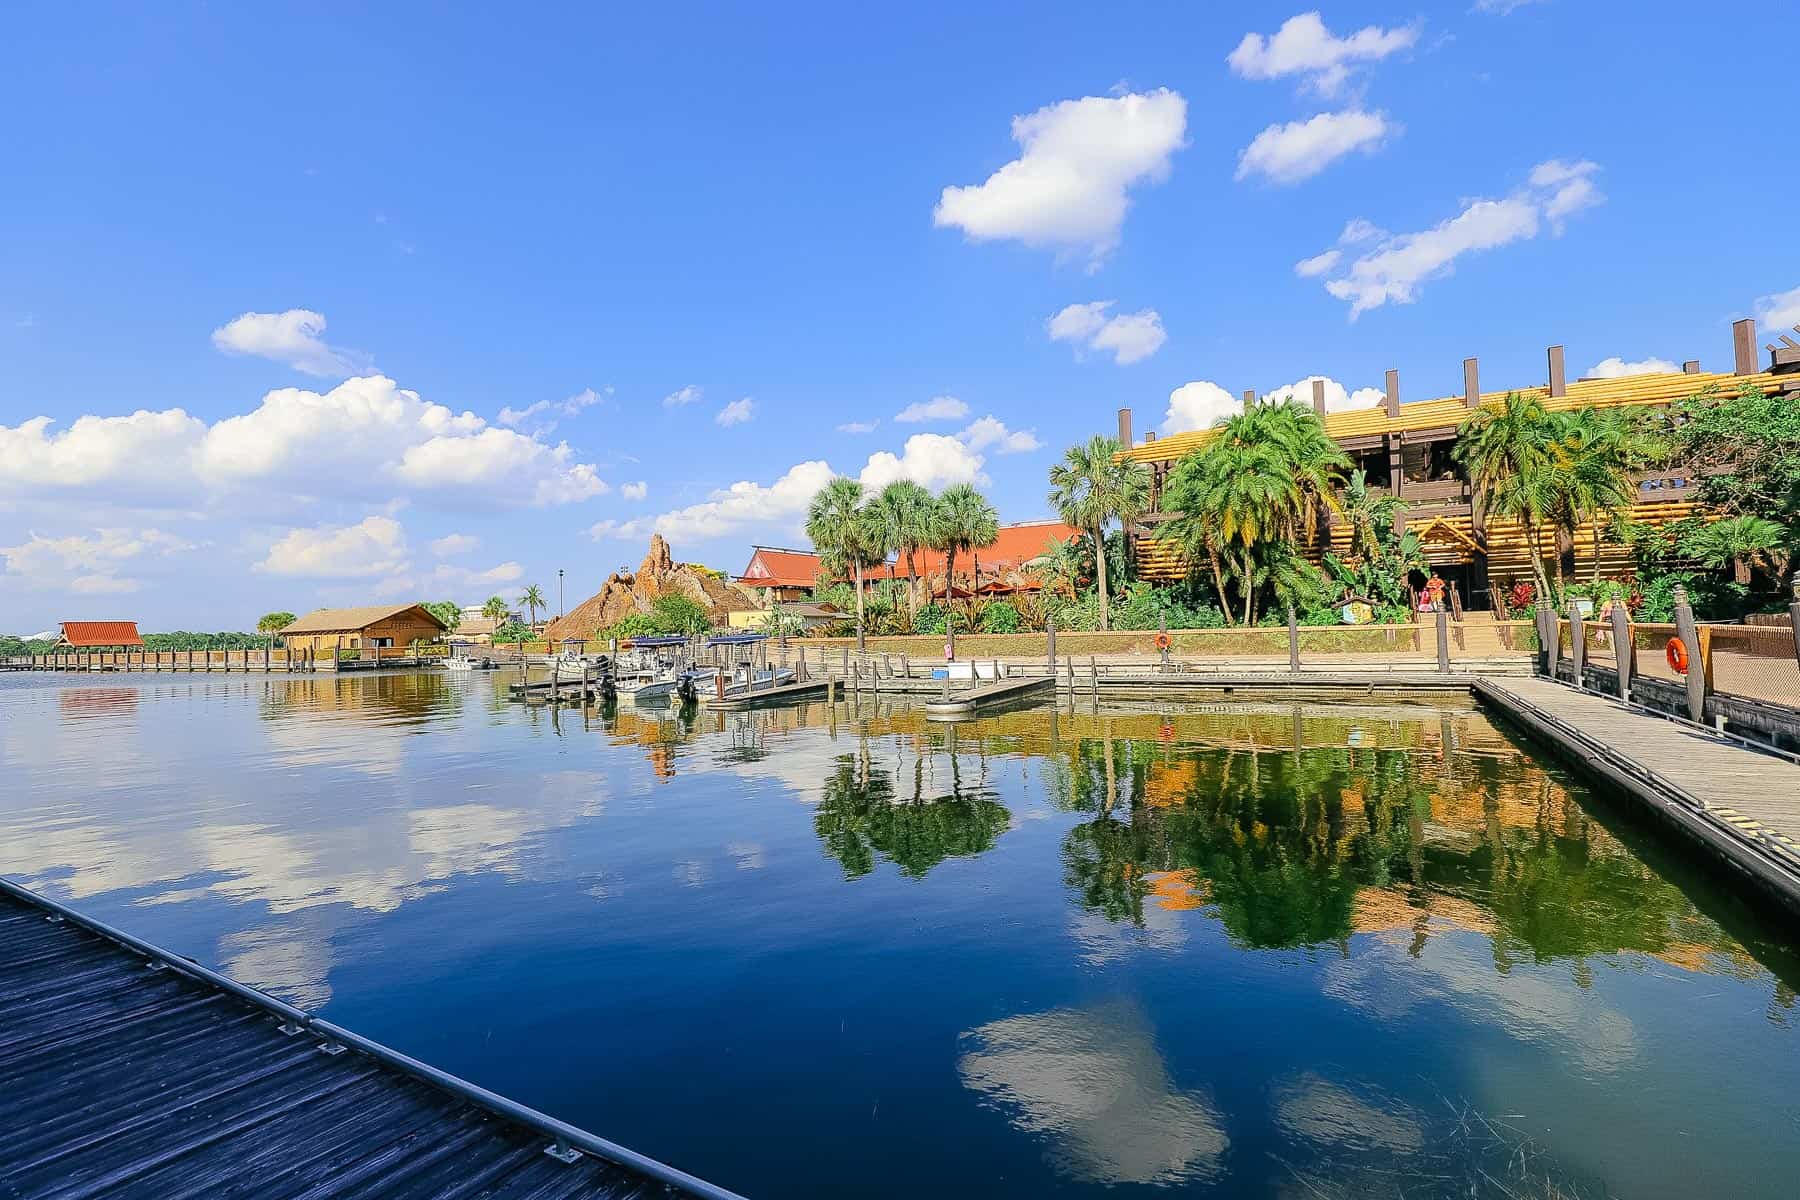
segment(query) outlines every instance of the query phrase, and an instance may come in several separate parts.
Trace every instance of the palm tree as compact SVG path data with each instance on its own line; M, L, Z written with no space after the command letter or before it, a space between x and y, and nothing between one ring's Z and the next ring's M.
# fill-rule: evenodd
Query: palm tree
M500 596L494 595L484 602L481 611L484 617L495 622L496 626L508 616L508 605Z
M524 589L519 601L528 607L529 623L534 629L536 624L535 613L537 608L547 606L540 588L536 585L528 585Z
M1789 531L1777 522L1751 515L1724 519L1704 526L1681 538L1680 551L1711 569L1732 565L1735 582L1749 584L1751 569L1759 565L1778 575L1783 573L1789 554Z
M927 489L909 480L899 480L885 486L869 503L882 521L885 545L904 557L907 568L907 594L909 612L916 620L918 609L916 553L931 541L935 501Z
M998 538L998 515L992 504L971 484L957 484L946 489L938 499L934 507L932 547L946 555L946 601L953 599L955 559L958 553L965 550L975 553L979 547L992 544ZM975 566L978 586L978 557Z
M1515 518L1532 544L1532 565L1540 596L1550 596L1549 580L1544 568L1541 528L1547 515L1557 510L1560 489L1555 478L1557 430L1538 394L1509 392L1498 406L1484 406L1460 425L1453 455L1464 466L1474 484L1478 500L1486 510Z
M270 612L260 618L257 624L257 629L268 637L268 644L272 649L273 635L293 623L296 619L295 614L288 612Z
M827 568L852 576L854 580L858 637L862 637L865 614L864 567L884 560L885 544L880 535L880 524L863 505L864 489L861 483L849 477L837 476L816 493L809 505L805 529Z
M1094 540L1101 629L1110 629L1109 595L1105 527L1114 518L1127 524L1147 510L1150 502L1150 476L1144 465L1122 456L1122 447L1118 439L1097 435L1085 444L1067 448L1063 461L1049 469L1050 502L1065 523L1087 530Z
M1649 466L1666 455L1666 446L1641 411L1622 408L1602 409L1588 407L1571 414L1555 414L1552 421L1557 432L1558 478L1562 494L1564 526L1572 540L1580 524L1590 524L1592 537L1591 579L1599 580L1601 532L1604 520L1628 510L1637 497L1637 479Z

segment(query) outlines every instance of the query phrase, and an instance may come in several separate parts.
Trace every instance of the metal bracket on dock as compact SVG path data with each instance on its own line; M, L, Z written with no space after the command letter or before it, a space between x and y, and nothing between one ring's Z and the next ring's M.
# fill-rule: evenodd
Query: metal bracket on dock
M157 960L151 960L145 963L146 972L157 973L167 970L169 966L168 962Z
M329 1041L320 1044L317 1048L320 1053L333 1057L340 1055L348 1049L344 1044L334 1041Z
M545 1148L545 1154L563 1163L573 1163L584 1157L581 1150L559 1139Z

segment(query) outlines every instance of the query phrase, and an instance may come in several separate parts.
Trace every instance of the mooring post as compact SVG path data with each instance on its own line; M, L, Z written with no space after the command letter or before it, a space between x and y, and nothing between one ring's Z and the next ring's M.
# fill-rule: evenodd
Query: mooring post
M1706 692L1706 665L1703 660L1703 649L1685 586L1677 584L1674 590L1674 606L1677 634L1686 651L1688 661L1685 679L1689 719L1697 724L1703 723Z
M1046 616L1046 659L1048 672L1054 677L1056 673L1056 630L1054 614L1049 612ZM1800 647L1800 629L1797 629L1797 647ZM1796 607L1800 609L1800 600L1797 600ZM1800 582L1797 582L1797 588L1800 588ZM1800 596L1799 590L1796 596Z
M955 612L947 607L945 615L946 620L947 646L947 658L953 661L956 656Z
M1796 574L1793 584L1792 598L1789 607L1791 630L1793 637L1797 662L1800 662L1800 574Z
M1537 615L1543 667L1546 675L1552 680L1556 680L1560 643L1560 626L1547 598L1538 602Z
M1584 687L1585 645L1585 627L1578 601L1571 600L1569 607L1569 618L1571 633L1571 661L1575 687L1580 690Z
M848 678L850 670L850 651L848 645L841 647L842 657L841 670L840 675L845 678Z
M1166 614L1159 612L1158 617L1158 634L1159 670L1166 672L1170 664L1170 649L1166 623Z
M1300 669L1299 644L1297 614L1294 606L1290 604L1286 608L1288 646L1290 671L1297 673Z
M1441 605L1436 608L1434 614L1435 620L1438 674L1448 674L1450 670L1448 615Z
M1093 702L1097 705L1099 701L1099 676L1096 656L1090 655L1090 666Z
M1629 701L1632 677L1635 673L1635 646L1628 613L1623 602L1615 602L1610 611L1617 672L1617 694L1621 701Z
M1075 695L1076 689L1076 675L1072 655L1065 657L1065 663L1068 675L1069 687L1070 694L1072 699Z

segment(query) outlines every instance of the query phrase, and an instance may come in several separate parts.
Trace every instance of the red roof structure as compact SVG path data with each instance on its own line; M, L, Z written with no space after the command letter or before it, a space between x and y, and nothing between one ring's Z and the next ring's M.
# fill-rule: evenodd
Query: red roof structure
M143 648L144 644L134 621L66 621L61 623L62 635L57 645L75 648Z
M1083 536L1083 531L1055 520L1002 525L995 541L970 553L958 554L958 577L963 580L978 562L982 579L979 590L985 595L1038 588L1042 583L1025 572L1026 565L1072 538ZM820 556L813 552L758 546L738 581L747 587L810 589L818 582L822 570ZM945 557L933 549L917 551L913 560L920 577L939 580L935 592L941 596ZM910 577L904 558L864 574L867 579ZM1025 579L1004 583L1000 576L1025 573ZM955 595L968 596L967 586L959 582Z

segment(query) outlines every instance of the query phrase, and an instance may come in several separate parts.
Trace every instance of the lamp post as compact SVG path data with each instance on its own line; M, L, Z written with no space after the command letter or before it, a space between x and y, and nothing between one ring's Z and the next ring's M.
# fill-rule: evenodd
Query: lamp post
M558 615L559 622L564 615L564 593L563 588L564 570L559 567L558 574L558 590L559 594Z

